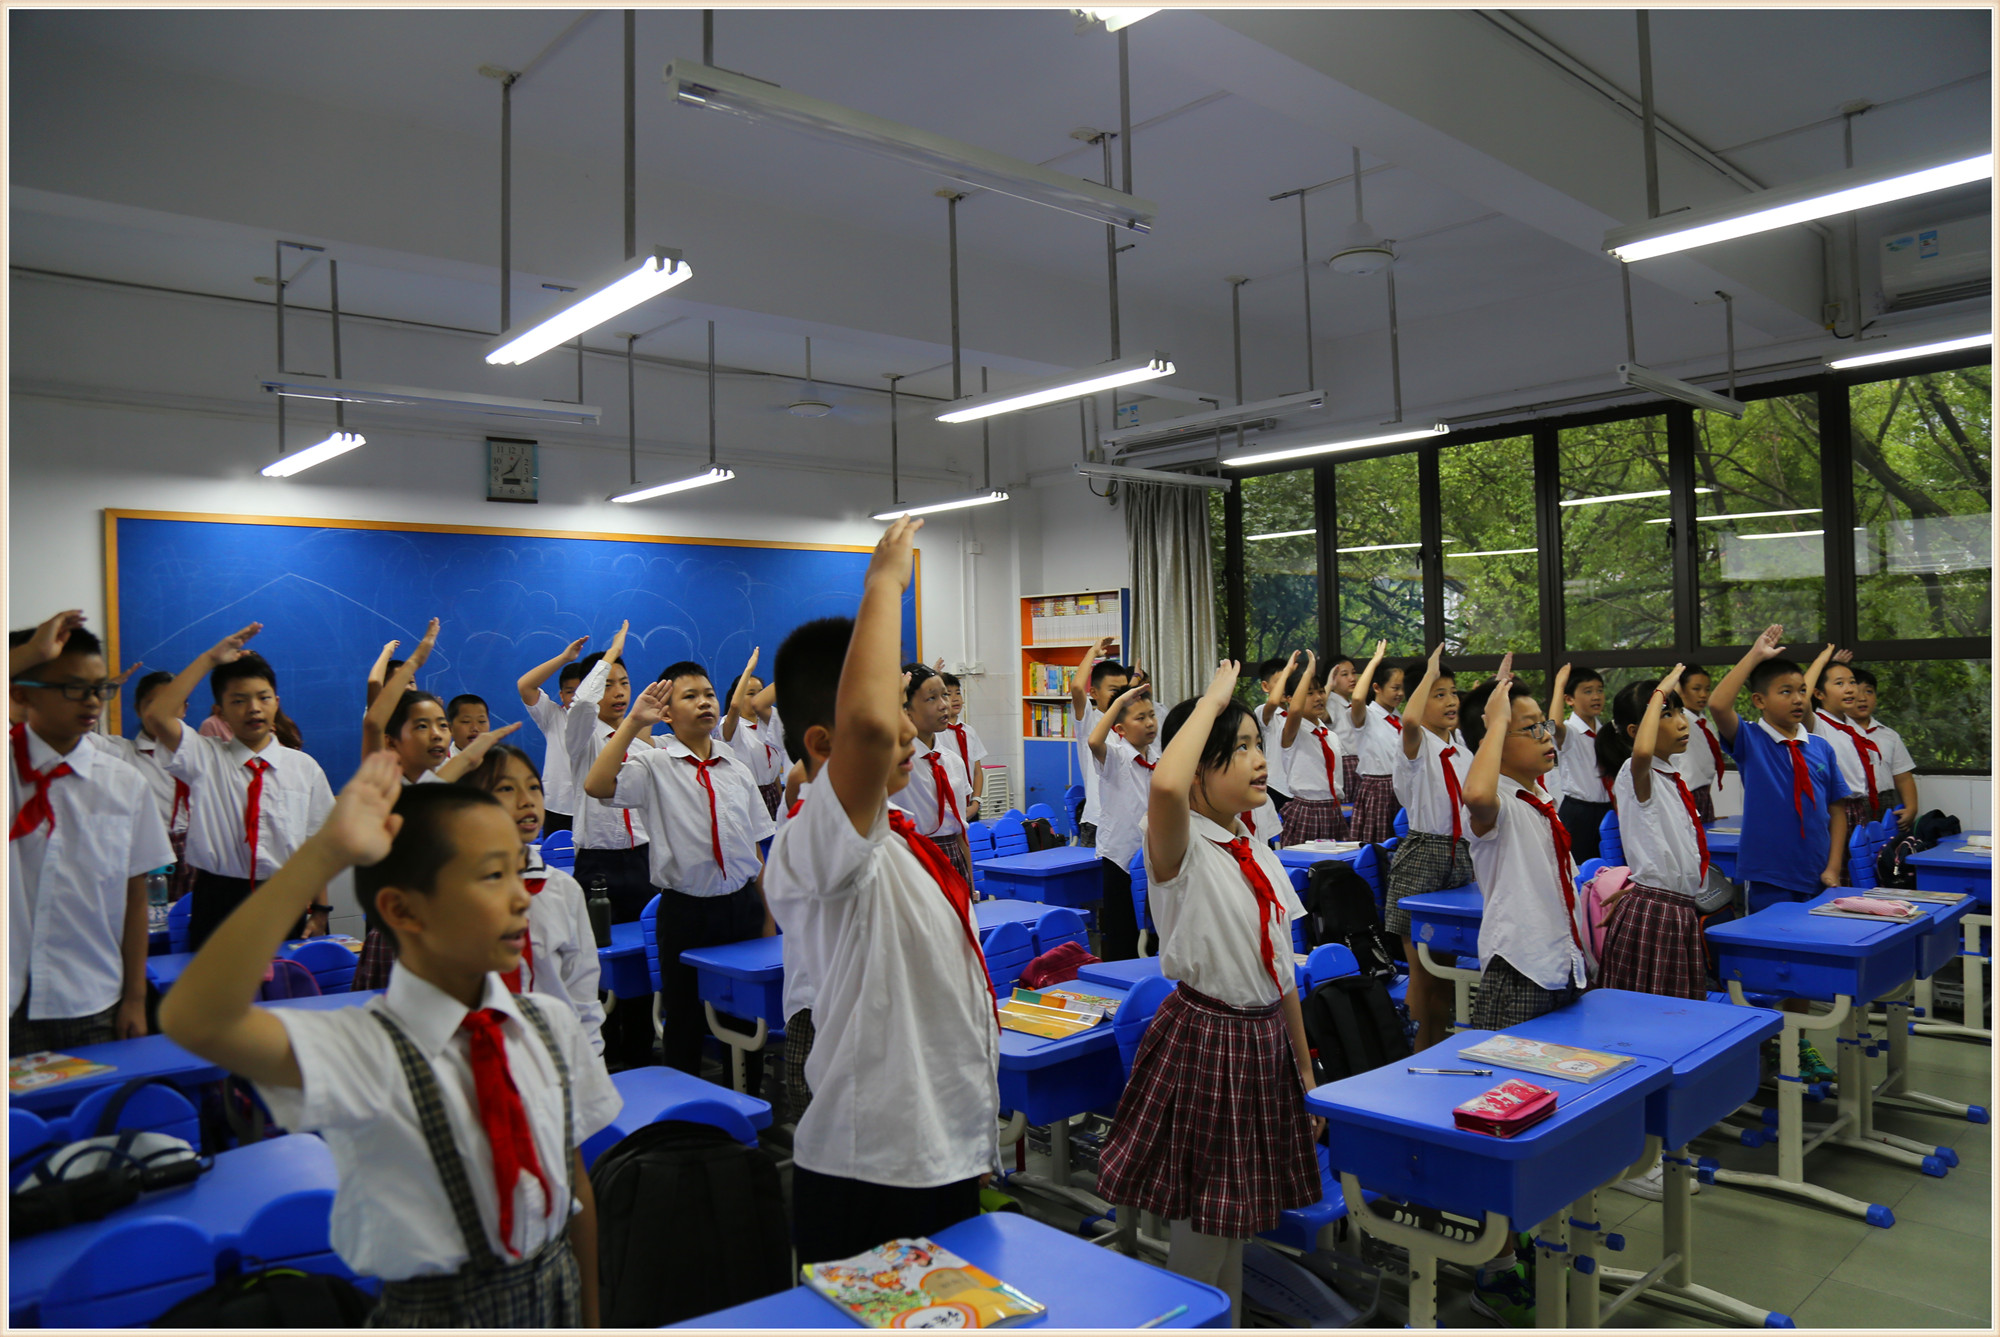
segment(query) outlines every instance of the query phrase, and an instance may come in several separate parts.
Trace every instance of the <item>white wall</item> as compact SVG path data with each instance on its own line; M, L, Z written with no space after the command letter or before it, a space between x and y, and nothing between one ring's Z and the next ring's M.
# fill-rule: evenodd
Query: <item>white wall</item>
M1992 777L1952 775L1926 775L1919 772L1917 778L1919 811L1928 811L1935 808L1958 818L1967 830L1992 830L1996 826ZM1742 810L1742 788L1732 773L1722 793L1714 797L1718 817L1739 815Z

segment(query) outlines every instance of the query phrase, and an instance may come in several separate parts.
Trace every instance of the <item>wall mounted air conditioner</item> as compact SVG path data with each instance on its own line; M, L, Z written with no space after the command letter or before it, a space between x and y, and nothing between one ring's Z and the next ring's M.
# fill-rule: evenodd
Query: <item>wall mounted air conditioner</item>
M1980 215L1906 229L1881 237L1880 244L1882 310L1889 313L1989 295L1991 288L1991 215Z

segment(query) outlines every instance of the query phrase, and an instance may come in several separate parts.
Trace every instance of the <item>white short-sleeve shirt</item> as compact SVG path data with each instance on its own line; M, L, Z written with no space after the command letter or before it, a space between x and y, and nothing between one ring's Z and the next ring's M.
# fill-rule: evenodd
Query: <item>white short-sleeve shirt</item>
M53 820L9 841L9 1016L19 1007L32 979L29 1019L44 1020L92 1016L121 1002L124 986L123 945L128 879L174 863L173 849L152 792L139 772L85 737L66 756L58 754L29 727L14 724L10 744L25 742L29 763L40 775L66 763L74 773L54 779L46 790ZM9 746L9 829L35 789L23 779L13 746Z
M889 798L890 803L908 813L921 833L937 841L950 840L965 831L964 819L966 799L970 792L970 783L947 734L939 733L929 746L919 736L915 741L909 782L903 789ZM942 794L931 764L933 758L944 775L946 790Z
M1078 763L1085 792L1085 803L1080 822L1094 826L1101 822L1101 807L1094 759L1089 750L1088 739L1102 713L1093 701L1086 695L1084 711L1075 723Z
M815 1042L804 1071L814 1097L794 1136L795 1163L816 1172L901 1188L938 1187L997 1168L999 1030L970 908L961 919L944 892L902 840L892 835L885 806L865 837L857 832L830 781L808 786L797 812L776 836L764 880L766 897L788 940L794 937L818 983L813 1003Z
M773 905L772 914L781 931L780 940L783 971L782 1013L787 1022L800 1011L810 1009L817 994L817 977L804 947L804 936L790 931ZM812 782L802 780L792 807L780 809L775 825L778 832L782 832L793 814L802 807Z
M1498 785L1498 814L1493 828L1483 836L1474 833L1469 821L1466 826L1476 878L1484 905L1478 949L1482 970L1496 954L1503 957L1524 976L1546 990L1587 983L1590 966L1571 934L1570 921L1580 939L1585 934L1581 897L1574 894L1574 868L1559 862L1553 834L1543 814L1516 796L1521 793L1552 804L1551 798L1501 774ZM1568 884L1577 903L1574 912L1567 906L1561 885Z
M1704 891L1705 879L1694 818L1682 800L1680 786L1687 781L1663 759L1655 759L1650 797L1644 804L1638 800L1632 774L1633 762L1628 759L1618 774L1614 787L1621 839L1632 881L1649 887L1693 897Z
M1813 732L1828 742L1832 747L1849 795L1854 796L1870 796L1871 788L1867 781L1867 771L1853 736L1861 732L1841 717L1816 709L1809 717ZM1874 769L1877 790L1887 784L1890 779L1879 759L1871 753L1869 760Z
M1393 776L1401 758L1401 719L1392 715L1378 703L1370 701L1366 708L1366 722L1359 730L1359 772L1365 775Z
M604 1044L601 1028L606 1016L599 996L601 964L584 892L572 875L544 864L538 844L529 846L530 862L522 877L533 893L528 912L531 960L524 960L521 972L522 991L564 998L575 1012L594 1054L602 1056Z
M143 731L129 739L113 735L89 734L85 741L98 744L137 769L151 789L171 834L186 833L191 815L191 792L186 783L169 773L166 765L169 755L156 741Z
M313 757L271 740L255 755L241 741L214 739L182 726L180 745L167 762L168 773L189 783L191 812L186 849L192 867L225 877L262 880L274 874L322 824L333 808L333 795L324 772ZM252 870L246 824L252 772L247 764L254 756L267 763L259 796L257 820L258 839L256 869Z
M1296 991L1292 921L1305 915L1282 862L1264 839L1252 837L1247 829L1226 830L1199 813L1190 812L1188 845L1176 878L1160 880L1147 850L1148 907L1160 931L1162 974L1225 1004L1241 1008L1263 1008ZM1268 880L1282 913L1276 922L1265 925L1256 896L1240 865L1224 846L1238 837L1248 838L1250 852ZM1275 983L1265 966L1259 939L1267 930L1278 979Z
M1289 775L1285 767L1282 735L1289 711L1279 707L1270 711L1269 718L1261 723L1261 746L1266 758L1270 780L1281 793L1291 794Z
M1282 749L1280 755L1281 765L1272 767L1273 771L1281 771L1286 781L1284 789L1294 797L1314 801L1326 801L1341 797L1341 749L1337 732L1329 722L1301 718L1291 747Z
M1158 758L1158 745L1150 743L1143 754L1115 731L1107 737L1104 761L1098 766L1101 810L1096 845L1100 857L1122 870L1128 869L1142 841L1151 789L1152 768Z
M573 783L573 830L576 849L625 849L648 843L646 817L633 807L617 808L587 795L583 781L616 728L598 718L598 708L608 681L611 663L601 659L580 683L564 718L563 735ZM651 744L635 742L635 749L627 750L626 763L639 753L634 750Z
M1398 755L1398 765L1393 774L1394 791L1407 812L1410 830L1450 836L1456 827L1462 837L1470 832L1461 803L1455 805L1443 771L1449 766L1455 775L1461 792L1470 767L1471 752L1456 735L1448 744L1429 729L1417 729L1421 744L1416 758Z
M333 1152L340 1179L330 1218L333 1250L354 1272L394 1280L456 1272L469 1257L424 1137L395 1045L372 1013L387 1012L431 1065L491 1251L506 1261L508 1244L524 1259L558 1235L576 1208L564 1146L561 1089L556 1067L497 973L486 976L481 1006L502 1012L504 1046L512 1079L519 1090L540 1165L553 1191L545 1197L539 1180L524 1172L515 1184L512 1240L498 1238L499 1205L489 1143L479 1118L468 1039L460 1028L469 1009L403 965L392 973L386 993L358 1007L327 1010L271 1009L286 1029L303 1080L300 1087L257 1086L276 1122L295 1132L318 1132ZM623 1101L585 1039L576 1015L560 997L535 999L562 1053L572 1081L573 1139L577 1146L613 1121Z
M566 816L574 816L575 796L564 731L566 711L558 699L552 697L544 690L538 690L538 700L528 708L529 718L544 736L546 747L541 777L545 803L548 810Z
M989 755L989 751L976 729L970 723L962 721L956 724L949 725L938 735L940 746L959 756L969 782L978 775L977 767Z
M1917 769L1905 742L1895 729L1879 722L1863 726L1855 724L1881 751L1881 759L1877 764L1877 778L1881 788L1889 789L1894 776L1910 773Z
M768 726L738 718L733 736L727 741L749 770L755 784L761 787L782 780L790 764L785 752L782 737Z
M1712 742L1718 750L1721 745L1705 715L1684 709L1682 713L1689 723L1689 737L1687 747L1673 761L1673 765L1691 790L1714 784L1718 774L1716 759L1719 753L1711 748Z
M1564 738L1559 747L1558 767L1561 795L1595 803L1611 803L1611 797L1600 773L1595 740L1598 729L1612 727L1602 716L1595 724L1587 726L1579 719L1573 716L1565 721Z
M632 750L617 772L616 790L608 806L643 811L647 830L656 835L647 848L653 885L697 897L716 897L734 892L756 877L762 865L758 843L774 831L774 823L748 767L730 747L712 738L709 762L703 767L690 749L675 736L667 734L657 747ZM700 783L704 771L710 784Z

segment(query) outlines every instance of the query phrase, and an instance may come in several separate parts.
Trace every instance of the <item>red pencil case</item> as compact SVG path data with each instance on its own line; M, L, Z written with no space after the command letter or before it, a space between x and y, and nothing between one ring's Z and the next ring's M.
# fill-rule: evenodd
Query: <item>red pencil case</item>
M1511 1137L1549 1117L1556 1108L1557 1098L1554 1092L1519 1079L1511 1079L1475 1098L1455 1107L1453 1112L1455 1125L1464 1130L1499 1137Z

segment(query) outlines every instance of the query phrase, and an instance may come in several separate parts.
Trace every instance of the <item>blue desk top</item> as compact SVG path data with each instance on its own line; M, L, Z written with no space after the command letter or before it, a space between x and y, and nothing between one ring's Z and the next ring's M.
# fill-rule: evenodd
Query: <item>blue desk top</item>
M766 982L783 977L782 934L766 938L754 938L712 947L694 948L683 951L680 958L684 964L737 979Z
M1869 958L1898 949L1910 939L1931 927L1926 919L1900 923L1811 914L1808 909L1839 896L1867 894L1853 889L1835 889L1809 903L1783 902L1737 920L1708 927L1707 936L1721 946L1774 947L1801 955L1849 959Z
M160 1078L184 1087L222 1080L223 1069L186 1051L164 1035L156 1035L89 1046L76 1046L63 1051L74 1057L111 1065L113 1071L73 1080L10 1097L9 1104L38 1113L59 1113L69 1110L93 1091L137 1077Z
M370 999L381 995L384 990L371 990L357 991L348 990L329 994L270 1000L258 1005L271 1008L292 1008L302 1010L331 1010L365 1005Z
M995 898L976 902L973 908L978 927L984 932L1005 922L1019 922L1031 928L1046 914L1057 907L1034 901ZM1091 911L1072 909L1088 925L1092 918Z
M1917 868L1948 868L1954 871L1982 871L1990 875L1992 868L1992 852L1973 853L1961 852L1968 835L1991 836L1989 831L1967 831L1955 836L1948 836L1936 846L1909 856L1908 861Z
M1049 1313L1028 1329L1131 1329L1183 1304L1188 1311L1160 1325L1165 1328L1227 1326L1230 1303L1222 1291L1129 1258L1013 1212L981 1215L934 1233L933 1240L1046 1305ZM863 1325L806 1286L799 1286L778 1294L693 1319L674 1326L742 1329L857 1328Z
M982 870L1031 877L1060 875L1086 869L1094 870L1101 860L1098 851L1093 847L1063 846L1017 855L1003 856L975 861L975 867Z
M1112 1018L1106 1018L1088 1029L1059 1039L1036 1036L1003 1028L1000 1032L999 1066L1003 1069L1025 1071L1045 1068L1098 1051L1117 1049ZM1122 998L1127 986L1105 982L1085 982L1079 978L1076 986L1084 991Z
M1357 845L1354 849L1334 852L1322 851L1310 851L1293 848L1282 848L1278 850L1280 861L1288 868L1308 868L1317 863L1325 861L1354 862L1365 847Z
M1127 990L1141 980L1162 975L1163 968L1159 956L1150 956L1118 961L1096 962L1082 966L1078 971L1077 982L1079 987L1100 984Z
M1404 896L1397 903L1414 918L1421 917L1483 919L1483 895L1476 885L1469 884L1462 887Z
M611 924L611 943L607 946L598 949L601 955L607 953L616 953L634 950L644 952L644 925L637 921Z

